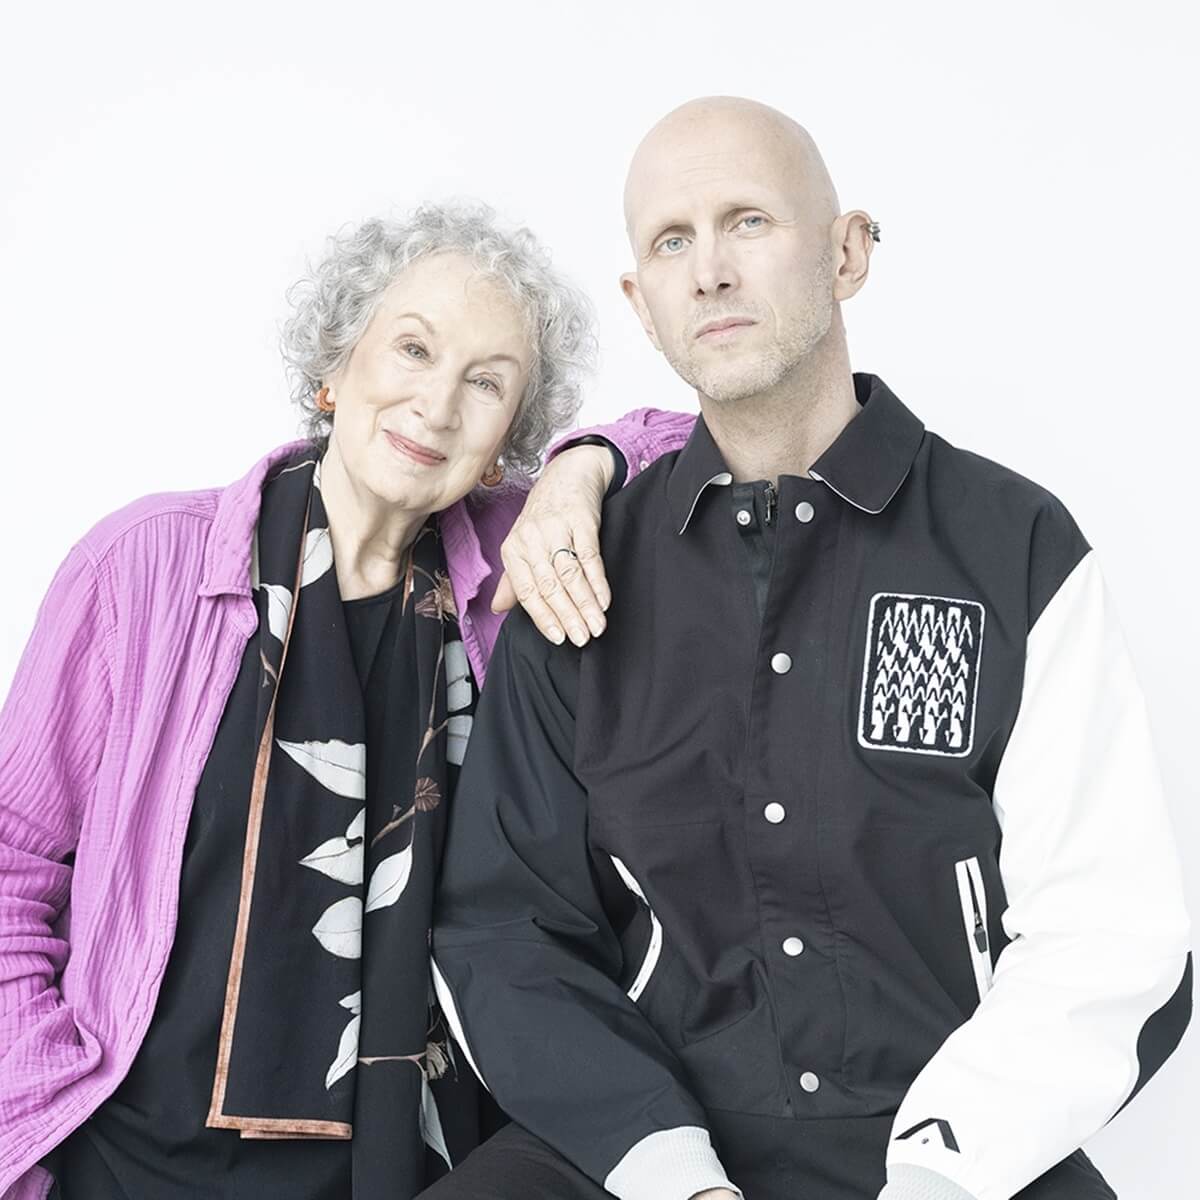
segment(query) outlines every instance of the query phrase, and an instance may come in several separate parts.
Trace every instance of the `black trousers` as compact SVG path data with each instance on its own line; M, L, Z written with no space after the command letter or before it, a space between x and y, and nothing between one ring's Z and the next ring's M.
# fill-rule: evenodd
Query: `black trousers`
M885 1181L883 1152L864 1153L863 1124L878 1123L885 1147L892 1117L831 1121L784 1122L740 1114L710 1112L710 1127L718 1153L731 1179L750 1200L875 1200ZM569 1163L537 1137L515 1123L506 1126L470 1154L450 1172L420 1194L419 1200L604 1200L612 1195ZM1116 1200L1116 1195L1080 1149L1024 1188L1013 1200Z
M611 1200L611 1194L583 1174L542 1141L517 1124L511 1122L473 1151L450 1172L420 1194L419 1200Z

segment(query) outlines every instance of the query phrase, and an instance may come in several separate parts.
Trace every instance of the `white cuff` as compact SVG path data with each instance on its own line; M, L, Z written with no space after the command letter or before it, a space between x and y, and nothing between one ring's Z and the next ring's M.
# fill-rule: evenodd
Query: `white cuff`
M606 1178L603 1186L621 1200L689 1200L699 1192L722 1187L741 1196L740 1190L729 1181L712 1145L708 1131L699 1126L683 1126L649 1134L631 1147Z
M977 1200L974 1196L952 1180L938 1172L919 1165L903 1163L898 1163L888 1167L886 1184L876 1200Z

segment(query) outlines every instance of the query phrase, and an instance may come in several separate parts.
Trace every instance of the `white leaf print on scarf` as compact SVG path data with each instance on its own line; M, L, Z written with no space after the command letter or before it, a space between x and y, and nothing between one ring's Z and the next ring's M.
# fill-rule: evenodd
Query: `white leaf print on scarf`
M373 871L368 890L365 912L370 912L390 905L396 902L406 887L410 877L413 860L412 844L403 851L381 860Z
M326 950L338 957L352 959L361 958L363 905L360 897L348 897L334 903L323 912L312 931L319 942Z
M350 994L339 1001L339 1005L349 1011L354 1015L361 1015L361 991Z
M267 610L269 631L278 641L283 642L286 631L292 603L292 595L290 589L281 584L261 584L262 589L266 591L268 597Z
M317 461L314 469L313 480L313 484L319 491L321 486L321 470L323 459Z
M422 1140L443 1158L448 1167L453 1167L445 1140L435 1099L427 1081L423 1075L422 1080L421 1104L419 1112L419 1126Z
M446 756L448 761L456 765L461 765L465 756L468 741L473 722L473 718L469 715L450 716L447 721L447 743Z
M330 839L320 845L304 858L300 860L300 864L318 871L340 882L353 885L361 884L363 877L364 849L363 836L366 811L364 807L347 829L345 836Z
M464 645L461 640L455 640L445 644L445 670L447 686L447 708L451 713L467 707L471 700L471 686L469 676L469 666Z
M301 580L302 588L317 580L326 573L333 564L332 546L328 528L310 529L306 535Z
M327 1072L325 1083L327 1090L339 1079L348 1073L356 1064L358 1055L359 1033L362 1016L354 1015L344 1029L341 1035L336 1057Z
M365 767L366 747L364 743L349 743L336 739L325 742L290 743L276 738L277 745L327 789L339 795L352 799L365 800Z

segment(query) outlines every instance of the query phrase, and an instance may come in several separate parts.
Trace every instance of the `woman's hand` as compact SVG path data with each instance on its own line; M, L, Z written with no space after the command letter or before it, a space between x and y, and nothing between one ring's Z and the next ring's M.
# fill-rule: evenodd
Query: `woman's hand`
M599 551L600 506L614 473L613 453L604 446L582 445L565 450L548 463L528 497L522 511L500 550L505 568L492 603L493 612L507 611L519 600L544 636L556 644L564 642L564 629L575 645L583 646L591 635L601 635L606 623L603 612L612 600ZM575 556L553 553L560 548L574 549Z

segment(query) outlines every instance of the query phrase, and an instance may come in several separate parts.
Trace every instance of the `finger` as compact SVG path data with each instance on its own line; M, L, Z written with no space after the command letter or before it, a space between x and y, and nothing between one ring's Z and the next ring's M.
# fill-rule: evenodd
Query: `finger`
M580 565L588 583L595 602L603 612L611 605L611 595L600 551L598 526L590 521L574 529L574 545ZM593 629L594 633L602 632Z
M585 623L593 636L599 636L604 630L606 623L604 616L578 552L576 558L566 554L558 554L554 556L553 566L579 616ZM595 549L593 545L588 550L591 558L595 558Z
M537 583L526 559L507 541L500 551L506 568L505 572L516 599L523 607L543 635L554 644L561 644L565 639L562 623L542 598Z
M561 620L536 591L521 604L544 637L556 645L564 644L566 638L563 632Z
M514 607L517 602L516 592L510 580L508 571L502 573L491 603L491 608L494 613L506 612Z
M562 578L546 557L531 565L539 594L554 612L573 643L578 646L585 645L590 635L587 625L572 599ZM574 567L579 568L573 560L569 560ZM560 560L567 556L559 555Z
M582 646L588 641L590 634L588 621L579 610L558 570L550 561L553 555L555 564L564 564L564 560L577 568L576 562L564 554L554 555L554 549L570 546L570 529L564 521L544 519L540 521L526 520L512 532L502 548L502 556L517 588L518 599L524 594L520 585L531 574L537 593L557 619L557 623L575 645ZM522 599L522 604L529 610L529 605Z

